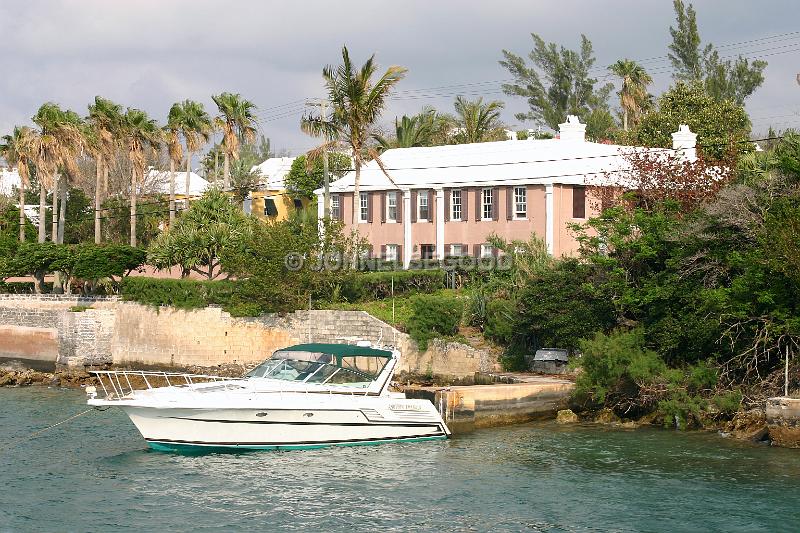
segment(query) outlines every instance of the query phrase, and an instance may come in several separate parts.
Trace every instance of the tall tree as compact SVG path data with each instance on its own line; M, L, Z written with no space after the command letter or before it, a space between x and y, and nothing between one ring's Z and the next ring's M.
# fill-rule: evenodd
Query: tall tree
M647 86L653 82L652 78L643 67L634 61L623 58L607 68L621 79L621 88L619 94L623 120L623 129L627 132L630 118L636 124L643 110L644 105L648 102L648 95Z
M19 242L25 242L25 229L26 221L24 209L25 203L25 190L29 183L31 166L35 157L34 152L35 148L32 128L15 126L12 134L3 136L0 146L0 154L10 166L15 167L20 177L19 198Z
M144 178L145 166L145 150L149 148L156 150L160 147L163 137L162 132L155 120L150 118L147 113L138 109L128 108L122 119L122 130L131 166L130 199L130 246L136 246L137 242L136 226L137 218L137 189Z
M373 55L358 69L352 62L346 45L342 50L342 64L336 67L329 65L322 70L331 111L328 116L308 114L301 119L301 130L315 136L322 137L327 141L322 148L335 143L346 146L352 154L355 172L352 220L353 227L357 228L359 205L361 167L369 157L381 164L379 155L375 149L368 147L368 142L372 137L373 129L385 106L386 100L392 89L405 75L406 69L399 66L390 66L376 81L372 79L378 69Z
M734 61L722 59L712 43L707 44L701 53L701 40L697 25L696 14L692 4L685 5L682 0L673 0L677 27L670 26L669 30L673 40L669 47L669 57L673 67L675 79L681 81L703 81L708 93L718 101L729 99L740 105L764 82L763 72L768 63L762 60L750 61L740 55Z
M182 125L185 121L183 117L183 110L180 104L176 103L171 108L168 115L168 120L164 129L169 160L169 226L171 227L175 221L175 166L180 164L183 158L183 147L181 143L180 133Z
M52 204L52 240L59 243L63 242L63 238L68 182L70 177L74 178L78 173L76 158L82 153L84 146L84 140L82 128L82 120L78 114L70 110L62 110L56 103L48 102L41 106L33 118L34 122L40 126L42 135L50 152L48 157L54 164L53 169L58 173L58 177L51 176L53 193ZM61 202L61 210L59 210L59 195Z
M188 202L190 191L191 162L195 154L201 149L204 144L208 142L213 131L213 123L211 118L201 103L188 99L173 106L173 110L177 106L180 112L176 111L178 119L178 127L183 137L188 154L186 159L185 194Z
M500 114L504 104L499 101L492 101L484 103L481 97L474 101L470 101L461 96L457 96L454 104L457 130L453 138L456 143L474 143L505 139L504 127L500 119Z
M598 80L589 76L589 71L595 62L592 44L585 35L581 35L581 44L579 52L551 43L546 43L538 34L532 34L534 47L528 55L533 65L529 67L524 58L506 50L502 51L504 59L499 62L513 75L514 83L503 84L503 90L507 95L526 97L530 108L529 112L515 114L517 119L523 121L530 120L557 130L559 124L566 120L567 115L577 115L587 126L587 134L595 139L606 134L605 129L614 121L608 109L608 97L613 88L611 83L597 87Z
M100 243L102 239L101 223L102 217L101 207L104 197L108 195L107 187L111 161L114 157L119 146L119 139L122 116L122 106L100 96L96 96L94 103L88 106L89 114L87 118L89 148L93 155L96 163L96 170L94 209L94 239L96 244Z
M222 130L223 136L224 161L223 176L223 188L227 191L230 187L230 159L238 160L239 155L240 139L252 143L255 139L257 125L255 113L256 107L254 103L245 99L239 94L234 94L225 92L212 97L220 112L215 121L218 127Z

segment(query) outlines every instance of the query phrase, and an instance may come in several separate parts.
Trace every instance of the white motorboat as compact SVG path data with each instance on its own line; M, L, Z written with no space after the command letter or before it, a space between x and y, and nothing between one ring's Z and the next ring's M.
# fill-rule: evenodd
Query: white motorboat
M388 390L400 353L396 350L344 344L301 344L277 350L273 355L242 378L236 378L163 372L119 370L93 372L100 380L99 387L87 387L88 404L97 407L120 406L153 449L170 451L203 448L252 449L309 449L335 445L362 445L389 442L408 442L445 439L451 434L434 405L429 400L405 398L405 394Z

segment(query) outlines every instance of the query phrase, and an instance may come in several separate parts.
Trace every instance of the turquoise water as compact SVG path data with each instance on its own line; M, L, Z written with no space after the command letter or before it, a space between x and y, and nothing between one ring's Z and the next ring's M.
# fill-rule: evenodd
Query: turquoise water
M653 430L606 430L595 427L561 427L549 422L481 431L447 441L287 452L265 452L187 456L150 451L123 413L113 410L88 414L32 440L0 450L0 531L427 531L791 531L800 528L800 452L732 441L714 435ZM81 392L39 388L0 389L0 446L85 409Z

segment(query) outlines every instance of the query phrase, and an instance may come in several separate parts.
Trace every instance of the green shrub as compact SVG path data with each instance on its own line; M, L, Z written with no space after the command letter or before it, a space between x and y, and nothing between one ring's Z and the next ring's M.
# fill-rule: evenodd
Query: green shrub
M730 390L712 397L711 401L712 403L722 415L729 417L736 413L740 408L743 396L739 390Z
M444 273L440 270L410 270L406 271L376 272L354 273L343 280L340 290L340 297L352 302L358 301L386 299L392 295L392 282L394 286L394 295L398 296L411 293L430 293L443 288L444 284Z
M13 294L34 294L34 282L6 282L0 281L0 293ZM44 284L43 283L44 292L51 292L53 284L49 282Z
M630 331L614 331L609 336L599 332L591 339L580 342L582 356L579 363L583 371L577 379L575 392L576 396L583 396L602 404L614 399L637 397L640 384L653 381L666 371L666 365L657 353L645 348L643 333L639 329Z
M509 344L514 336L514 329L516 308L516 304L514 301L502 299L489 300L486 306L486 321L484 331L484 335L488 338L502 344Z
M690 416L698 417L707 406L707 401L703 398L699 396L690 394L684 390L680 389L671 392L668 399L662 400L658 402L658 411L664 418L664 427L676 427L682 430L686 429L689 425L690 421Z
M127 277L122 280L121 293L123 300L133 301L147 305L160 306L170 306L182 309L196 309L206 307L212 304L226 307L232 303L235 287L235 282L229 281L200 281L184 279L164 279L144 277Z
M456 335L464 309L464 301L452 295L426 294L416 296L411 299L412 314L409 319L408 328L410 336L415 340L421 350L425 350L429 340L436 337Z
M83 312L87 310L92 308L91 306L83 305L74 305L76 306L71 306L69 309L70 312Z
M72 273L74 277L86 280L94 280L116 276L121 277L142 265L146 258L146 250L122 244L109 244L100 246L92 244L83 244L75 247L75 263Z

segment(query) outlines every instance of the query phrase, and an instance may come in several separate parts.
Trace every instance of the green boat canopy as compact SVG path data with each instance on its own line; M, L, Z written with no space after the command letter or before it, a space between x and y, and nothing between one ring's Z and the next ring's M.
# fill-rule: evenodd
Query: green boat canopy
M339 359L343 357L359 356L368 357L380 357L390 359L393 355L391 351L353 345L339 344L313 343L300 344L280 349L275 351L290 351L320 353L324 353L334 355Z

